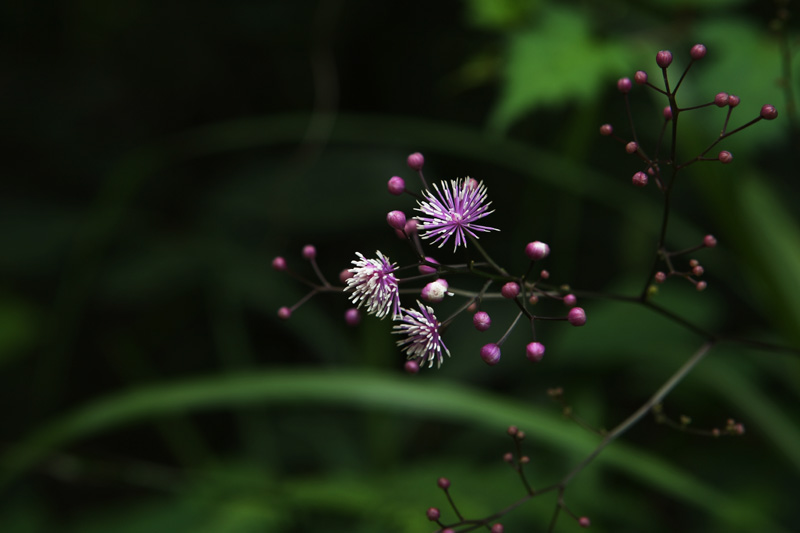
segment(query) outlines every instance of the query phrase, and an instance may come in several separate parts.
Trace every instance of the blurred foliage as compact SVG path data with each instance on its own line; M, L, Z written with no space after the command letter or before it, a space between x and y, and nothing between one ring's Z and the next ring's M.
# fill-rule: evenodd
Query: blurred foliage
M670 279L654 300L704 328L800 348L800 248L794 156L798 148L798 40L794 18L775 22L782 8L795 15L789 2L471 0L393 4L362 0L195 2L191 6L136 0L107 3L89 0L47 5L13 0L0 5L4 166L0 204L0 388L6 409L0 439L0 532L254 531L430 531L424 509L434 505L453 518L434 480L447 475L460 510L474 516L499 510L524 492L500 457L512 446L503 430L512 422L525 430L533 486L554 484L596 446L597 438L563 418L545 390L560 384L576 412L598 427L612 427L643 403L701 343L695 335L658 315L610 299L586 299L589 324L579 330L545 322L536 331L548 348L545 360L534 368L521 356L525 337L512 333L501 364L489 369L476 354L487 337L458 321L446 341L453 355L442 368L411 379L404 374L388 321L366 320L356 329L343 328L344 297L319 294L282 323L275 311L302 298L305 287L270 269L271 258L284 254L292 267L312 277L298 251L309 241L318 246L320 267L332 281L357 252L380 250L402 263L406 249L383 223L386 210L413 208L410 199L387 196L384 183L392 174L412 178L404 162L408 152L423 151L429 180L469 175L485 180L495 210L490 221L503 231L481 242L512 271L524 268L521 246L536 238L552 244L548 267L555 281L598 292L637 294L647 274L660 221L660 198L653 188L632 191L628 179L639 167L617 144L596 134L599 124L612 121L622 137L630 135L615 80L644 68L656 84L655 51L670 48L680 73L695 42L706 43L709 55L691 68L678 96L683 107L706 102L722 90L742 97L730 125L743 125L768 101L780 109L779 120L758 124L723 145L736 155L732 165L696 164L682 174L674 197L669 244L680 249L713 232L721 245L699 254L710 286L702 295ZM569 485L569 508L592 518L592 531L793 531L800 457L800 357L722 342L668 397L663 409L702 428L722 426L729 417L746 423L743 439L706 439L676 432L645 418ZM680 154L689 159L720 133L725 112L713 108L682 116ZM636 86L630 96L641 143L655 144L663 101ZM532 500L503 519L507 531L545 530L554 509L553 493ZM495 311L492 338L514 317ZM557 532L578 527L563 516Z

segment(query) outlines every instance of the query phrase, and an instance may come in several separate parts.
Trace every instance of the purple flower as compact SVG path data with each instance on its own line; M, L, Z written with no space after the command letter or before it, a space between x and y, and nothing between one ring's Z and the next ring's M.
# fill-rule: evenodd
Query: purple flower
M393 319L400 317L400 306L397 280L393 274L396 268L391 262L377 250L378 259L366 259L361 253L357 253L358 259L351 262L356 266L347 271L354 275L346 280L347 285L344 290L352 290L353 294L348 298L359 307L366 305L368 314L374 314L379 318L384 318L391 310Z
M436 196L428 190L422 192L425 201L419 201L419 207L415 209L427 216L418 216L420 235L423 239L432 238L434 244L438 242L441 248L452 235L455 241L454 250L460 245L467 246L465 233L477 238L476 232L496 231L498 229L475 224L476 221L491 213L488 209L491 202L486 202L486 189L482 182L478 183L473 178L450 180L450 187L443 181L441 192L435 183Z
M442 341L439 329L441 325L437 320L431 307L426 306L417 301L420 310L401 308L400 324L395 324L393 333L406 335L406 338L397 341L397 345L403 347L409 360L417 360L421 363L427 360L430 369L435 360L439 369L443 361L443 350L450 357L449 351Z

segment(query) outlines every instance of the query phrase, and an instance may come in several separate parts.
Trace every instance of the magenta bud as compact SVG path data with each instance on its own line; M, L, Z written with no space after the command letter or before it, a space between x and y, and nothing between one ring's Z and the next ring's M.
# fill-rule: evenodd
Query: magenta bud
M693 60L697 60L701 59L705 56L707 51L705 46L702 44L696 44L691 48L690 55Z
M564 296L563 301L566 306L570 307L574 307L577 303L577 299L575 295L573 294L568 294Z
M513 425L511 426L509 426L507 430L508 435L513 437L517 435L518 431L518 427Z
M728 104L731 108L735 107L740 103L740 99L738 96L734 95L729 95L728 100Z
M715 237L714 236L709 234L704 237L703 241L703 245L706 247L712 248L716 246L717 245L717 241Z
M658 51L656 58L656 62L660 68L665 69L670 65L673 59L672 53L666 50Z
M339 274L339 278L340 282L344 284L349 279L353 277L354 277L354 273L347 269L343 269Z
M610 124L603 124L600 128L600 134L604 136L608 136L612 135L613 131L613 126Z
M431 521L437 521L440 517L440 513L439 509L432 507L427 510L426 514L427 518Z
M663 115L666 120L670 120L673 118L673 114L672 110L670 106L666 106L663 110Z
M539 241L534 241L527 244L525 250L526 255L533 261L537 261L542 259L548 256L550 252L550 248L546 243Z
M291 316L292 312L290 308L283 306L285 307L281 307L278 311L278 317L284 320L288 320Z
M698 291L702 291L706 289L707 287L707 282L703 281L699 281L696 285L696 290Z
M358 308L350 308L345 313L345 321L348 326L355 326L359 324L361 320L361 314Z
M721 93L716 94L714 100L714 104L719 107L723 107L729 104L728 103L729 96L728 94L724 92L719 92Z
M778 112L776 108L771 105L767 104L762 107L760 113L761 118L768 120L772 120L778 117Z
M444 477L440 477L437 481L437 483L438 487L444 490L448 489L450 485L450 480Z
M442 279L438 279L427 284L421 291L421 298L426 301L433 303L441 302L447 294L448 285L446 281Z
M405 190L405 183L402 177L394 176L388 182L388 189L391 194L396 195L401 195Z
M549 279L550 275L549 271L543 269L540 273L540 278L544 280Z
M644 71L640 70L635 73L634 78L635 83L642 85L646 83L647 82L648 76L646 72Z
M487 331L490 327L491 323L491 319L488 313L483 311L479 311L473 315L473 322L474 326L477 330L482 332Z
M721 163L726 164L730 163L733 159L733 158L732 154L728 151L720 151L718 157L718 158Z
M704 267L700 266L702 265L697 265L692 268L692 271L693 275L698 276L698 277L703 275L704 271Z
M655 273L654 278L657 283L662 283L667 280L667 276L664 272L660 271Z
M630 141L632 142L627 143L625 147L625 151L629 154L631 154L635 153L638 149L638 145L639 144L634 141Z
M578 524L579 522L580 527L586 528L590 527L591 523L590 519L587 517L583 516L578 519Z
M504 527L501 523L497 523L492 526L492 527L490 531L492 533L504 533Z
M531 305L533 305L537 304L539 300L539 296L536 294L531 294L528 300Z
M420 368L419 364L417 360L408 360L404 365L405 371L410 374L416 374L419 372Z
M405 227L406 223L406 215L401 211L395 210L387 213L387 223L393 228L399 231L403 231Z
M646 173L639 171L634 174L632 178L632 182L634 186L639 187L643 187L647 185L648 181L648 177Z
M570 323L574 326L584 326L587 320L585 312L582 308L578 307L573 307L568 313L567 318Z
M617 83L617 88L621 93L626 94L632 89L632 81L628 78L620 78Z
M277 271L285 271L287 268L287 264L284 258L279 256L273 259L272 264L273 269Z
M412 235L416 233L418 224L417 220L412 218L413 219L408 219L406 223L405 222L404 230L407 235Z
M520 292L520 287L518 283L511 281L513 282L506 282L501 289L501 293L504 298L510 299L514 299Z
M422 264L417 268L421 274L432 274L437 272L436 268L426 264ZM439 264L436 260L431 257L425 257L425 260L430 263Z
M501 355L501 351L499 345L492 343L490 343L483 346L480 351L480 355L484 362L491 366L496 365L500 361Z
M302 251L302 255L304 259L310 260L314 259L316 256L316 248L312 245L305 245Z
M422 154L417 152L410 154L407 158L407 163L410 168L415 171L421 171L423 167L424 163L424 158Z
M532 342L527 345L526 350L526 358L532 362L537 362L541 361L544 355L545 351L544 345L538 342Z

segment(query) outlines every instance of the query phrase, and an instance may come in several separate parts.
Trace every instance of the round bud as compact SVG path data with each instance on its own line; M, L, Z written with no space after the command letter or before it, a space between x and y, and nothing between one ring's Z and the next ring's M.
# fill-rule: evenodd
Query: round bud
M700 266L702 265L698 265L693 267L692 271L693 275L698 276L698 277L703 275L704 271L704 267Z
M312 245L305 245L302 251L302 257L308 260L311 260L315 258L317 253L315 247Z
M620 78L617 83L617 88L621 93L626 94L632 89L632 81L628 78Z
M417 360L407 360L404 366L405 371L410 374L416 374L419 372L420 368L419 364Z
M438 279L429 283L422 289L421 294L422 299L432 303L441 302L447 294L448 285L446 281L441 279Z
M767 104L762 107L760 113L761 118L768 120L772 120L777 118L778 114L777 109L771 105Z
M519 431L518 432L516 438L521 441L522 440L525 438L525 432L521 430Z
M464 182L464 186L465 190L474 190L478 188L479 186L479 182L473 178L469 177L467 177Z
M703 245L706 247L712 248L716 246L717 245L717 241L715 237L714 236L709 234L704 237L703 241Z
M421 274L432 274L437 272L436 268L426 264L422 264L417 268ZM439 264L436 260L431 257L425 257L425 260L430 263Z
M346 283L348 279L354 277L354 273L347 269L343 269L339 274L339 279L342 284Z
M483 360L489 365L496 365L500 361L501 355L501 351L499 345L492 343L490 343L483 346L480 351L480 355Z
M639 187L643 187L647 185L648 181L648 175L643 172L639 171L634 174L632 178L632 182L634 186Z
M503 460L508 463L511 464L513 464L514 458L513 454L510 452L506 452L503 457Z
M406 223L406 215L401 211L395 210L388 213L386 219L388 224L393 228L399 231L403 231L405 227Z
M732 154L728 151L720 151L718 157L718 158L721 163L726 164L730 163L733 159L733 158Z
M492 526L491 530L491 533L503 533L504 531L504 527L501 523L497 523Z
M540 278L544 280L550 279L549 278L550 276L549 271L543 269L540 273Z
M673 57L670 51L664 50L658 52L656 58L656 62L660 68L665 69L672 63Z
M544 355L545 351L544 345L538 342L532 342L527 345L526 350L526 358L532 362L537 362L541 361Z
M667 276L664 272L660 271L654 275L654 280L658 283L662 283L666 280Z
M574 307L577 303L577 299L575 295L573 294L568 294L564 296L563 301L566 306L570 307Z
M501 289L501 293L504 298L510 299L514 299L520 292L520 287L518 283L511 281L513 282L506 282Z
M672 110L670 106L666 106L663 110L663 114L664 118L668 121L672 119L673 118L673 114Z
M578 522L581 527L586 528L590 527L591 523L590 519L587 517L583 516L578 519Z
M457 533L451 528L447 528L443 530L442 529L441 533Z
M491 323L491 319L488 313L483 311L479 311L473 315L473 322L474 326L477 330L482 332L487 331L490 327Z
M418 223L417 220L412 218L413 219L408 219L404 227L405 234L410 235L414 235L417 231L417 227Z
M733 95L729 95L728 100L728 105L732 108L737 106L740 102L740 98L737 96Z
M696 284L696 290L698 291L702 291L706 289L707 288L707 284L705 281L701 281Z
M729 104L728 103L729 96L728 94L724 92L719 92L721 93L716 94L714 100L714 104L719 107L723 107Z
M402 177L394 176L388 182L388 189L391 194L396 195L401 195L405 190L405 183Z
M421 171L423 167L424 163L424 158L422 154L417 152L410 154L407 158L407 163L410 168L415 171Z
M526 464L530 463L530 457L526 455L521 457L520 458L520 463L522 464Z
M536 294L531 294L528 300L531 305L533 305L537 304L539 300L539 296Z
M625 151L629 154L631 154L635 153L638 149L638 145L639 144L634 141L630 141L632 142L627 143L625 147Z
M285 307L281 307L278 311L278 317L284 320L288 320L291 316L292 312L290 308L283 306Z
M689 264L692 267L698 266L699 265L699 261L695 259L690 259Z
M705 56L707 51L706 47L702 44L696 44L691 48L690 55L693 60L697 60L701 59Z
M644 71L640 70L635 73L634 78L635 83L642 85L646 83L648 78L647 73Z
M574 326L584 326L587 320L585 312L582 308L578 307L573 307L568 313L567 317L569 322Z
M427 517L430 521L437 521L440 517L440 511L436 508L432 507L428 509L426 513Z
M610 136L613 132L613 126L610 124L603 124L600 128L600 134L604 136Z
M538 241L533 241L535 242L528 243L525 249L525 252L531 260L535 261L540 260L548 256L550 252L549 246L545 243Z
M467 306L466 310L471 313L475 313L478 309L478 305L477 302L473 301Z
M444 477L440 477L437 481L437 483L438 487L444 490L448 489L450 485L450 480Z
M512 425L513 426L509 426L509 428L507 430L508 435L512 436L512 437L516 435L518 433L518 429L517 427Z
M284 258L279 256L273 259L272 264L273 269L277 271L283 271L287 269L287 264Z
M359 324L361 320L361 314L358 308L351 308L346 311L345 316L345 321L347 325L351 326L355 326Z

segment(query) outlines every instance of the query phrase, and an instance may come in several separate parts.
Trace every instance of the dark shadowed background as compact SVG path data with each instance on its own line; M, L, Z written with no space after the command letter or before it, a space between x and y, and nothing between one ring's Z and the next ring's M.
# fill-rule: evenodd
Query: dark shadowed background
M581 300L590 320L582 329L545 321L536 330L548 353L535 367L524 358L525 327L508 337L499 366L487 367L477 355L482 344L496 341L514 316L511 307L496 303L493 330L479 335L466 316L451 327L445 340L453 356L439 369L408 377L389 322L366 317L357 329L344 326L347 299L337 294L316 295L282 323L276 309L302 299L306 287L269 266L279 254L302 276L314 277L300 253L304 244L317 246L319 267L334 283L356 254L379 250L403 265L415 260L384 222L387 210L413 212L413 199L388 195L385 182L395 174L418 186L404 158L421 150L428 181L469 176L485 181L495 211L485 222L502 230L480 240L493 257L516 272L525 269L524 244L535 239L550 243L550 279L587 291L636 294L647 281L661 217L661 197L654 186L634 190L629 179L642 165L597 131L607 121L626 139L631 133L615 80L644 68L658 85L657 50L673 50L672 83L687 64L692 44L704 42L709 54L692 68L678 93L681 106L709 102L721 90L741 97L730 127L747 123L768 102L779 108L779 120L760 122L722 145L735 155L732 164L698 163L679 175L668 242L675 250L693 245L712 232L720 246L699 252L709 287L703 294L675 278L660 288L655 300L704 329L789 346L800 347L800 228L797 210L797 28L792 3L725 0L570 1L489 0L380 2L362 0L191 2L73 0L69 2L8 0L0 5L0 368L0 532L179 532L432 531L424 510L441 507L444 523L455 519L435 479L450 477L455 501L467 516L486 516L525 494L501 457L513 444L503 431L511 422L528 432L529 478L536 489L558 482L600 439L565 419L545 391L561 385L572 408L595 427L612 428L642 404L700 345L703 338L651 312L603 298ZM723 342L667 399L663 409L674 418L687 414L697 428L721 427L729 417L747 426L743 438L703 438L669 429L647 417L572 482L565 496L571 510L592 519L592 531L794 531L800 467L800 357ZM726 112L714 107L684 116L678 153L689 160L719 135ZM637 86L630 96L641 145L654 147L666 101ZM556 501L549 492L502 519L507 531L546 531ZM576 531L579 526L564 514L555 531ZM542 304L542 314L563 314L563 306Z

